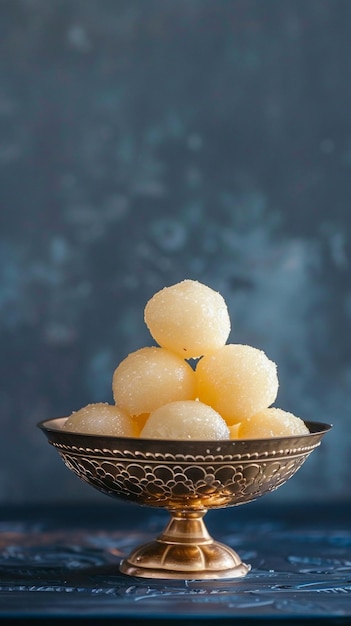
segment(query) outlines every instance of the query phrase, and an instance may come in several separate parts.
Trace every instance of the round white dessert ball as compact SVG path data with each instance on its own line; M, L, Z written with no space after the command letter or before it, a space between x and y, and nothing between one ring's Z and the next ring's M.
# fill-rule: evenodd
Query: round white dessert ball
M303 420L291 413L279 408L271 407L261 411L241 422L238 428L237 438L243 439L281 437L306 435L309 431Z
M209 287L197 281L187 279L176 284L164 288L158 292L147 302L144 312L145 322L154 340L160 345L178 354L185 359L196 358L217 349L226 343L231 329L230 319L226 303L221 294Z
M140 438L184 440L222 440L229 439L229 430L227 424L223 419L213 408L199 401L176 401L162 406L152 413L149 417L140 433Z
M91 403L74 412L68 417L63 426L64 430L76 433L125 437L136 437L139 433L137 426L126 412L116 406L105 403Z
M231 425L236 423L271 405L275 401L278 390L278 381L276 364L268 358L263 351L247 345L235 344L227 344L215 352L205 356L198 362L195 373L197 384L197 395L200 400L211 406Z
M115 403L130 414L134 416L152 412L160 406L169 402L179 400L189 400L195 398L195 376L194 371L190 365L176 354L164 348L158 347L144 347L130 354L118 365L113 375L112 386Z

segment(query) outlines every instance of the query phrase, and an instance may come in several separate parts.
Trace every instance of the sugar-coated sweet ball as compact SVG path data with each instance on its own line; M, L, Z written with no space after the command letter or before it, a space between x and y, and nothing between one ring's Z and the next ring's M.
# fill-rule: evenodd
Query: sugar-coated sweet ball
M243 439L280 437L304 435L310 433L303 420L291 413L278 408L270 407L242 421L239 426L238 431L238 438Z
M226 343L231 329L230 319L226 303L222 295L211 288L197 281L187 279L158 291L147 303L144 312L145 323L156 343L178 354L185 359L196 358L217 349Z
M104 435L123 437L135 437L139 435L139 430L129 415L124 411L116 406L102 403L91 403L74 412L68 417L63 426L64 430L72 432L85 434Z
M197 396L203 402L213 407L226 421L230 426L268 407L275 401L278 390L278 381L276 364L268 358L263 351L247 345L235 344L228 344L209 355L205 355L197 364L195 373L197 384Z
M179 400L191 400L195 398L195 376L194 371L188 363L177 355L164 348L158 347L144 347L128 355L116 368L113 375L112 386L115 403L130 414L134 416L155 411L160 405Z
M169 403L160 407L150 415L145 425L140 434L140 438L183 440L220 440L229 439L229 430L227 424L220 415L209 406L197 401L179 401Z

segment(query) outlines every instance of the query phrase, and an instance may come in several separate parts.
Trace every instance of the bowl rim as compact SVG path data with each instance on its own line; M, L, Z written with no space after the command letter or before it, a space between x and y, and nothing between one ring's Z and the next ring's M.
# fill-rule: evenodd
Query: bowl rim
M173 445L178 442L182 445L193 445L206 444L210 446L216 445L241 444L245 443L250 445L256 442L263 442L300 440L312 438L318 436L322 436L333 428L333 424L310 420L303 420L310 432L304 434L280 436L265 438L229 439L218 440L208 439L199 440L197 439L163 439L120 436L69 431L63 430L60 425L69 416L58 416L60 417L51 418L38 422L36 426L46 434L56 434L79 441L84 439L92 441L108 441L110 444L115 441L120 443L124 441L131 442L131 441L146 445L151 442L157 444L161 443L166 445L172 443Z

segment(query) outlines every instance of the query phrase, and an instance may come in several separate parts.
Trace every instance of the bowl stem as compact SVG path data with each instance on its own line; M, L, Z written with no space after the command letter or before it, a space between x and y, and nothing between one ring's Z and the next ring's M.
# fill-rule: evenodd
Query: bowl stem
M163 532L153 541L136 548L120 565L120 571L125 574L147 578L170 579L207 579L236 578L245 576L250 569L249 565L244 564L237 553L228 546L214 540L209 534L203 519L207 511L205 508L200 510L169 510L171 518Z

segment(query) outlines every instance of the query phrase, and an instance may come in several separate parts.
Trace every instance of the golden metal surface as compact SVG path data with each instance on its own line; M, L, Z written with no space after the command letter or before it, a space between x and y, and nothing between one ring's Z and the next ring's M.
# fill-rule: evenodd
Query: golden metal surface
M55 418L38 424L49 441L57 450L67 467L85 481L103 493L145 505L164 508L170 512L171 520L164 532L154 541L137 549L121 563L120 569L125 574L150 578L212 579L244 576L250 569L232 549L215 541L209 536L202 518L208 509L239 505L254 500L284 484L301 466L314 449L319 446L322 438L332 426L314 422L306 422L310 431L307 435L268 439L215 441L165 441L90 435L73 433L61 429L66 418Z
M233 578L242 577L250 570L250 566L243 563L237 553L229 547L212 539L208 533L202 518L206 511L185 511L171 511L172 517L164 532L154 541L135 549L120 565L120 571L128 575L152 578L191 579L199 578L204 579Z

